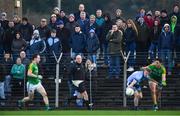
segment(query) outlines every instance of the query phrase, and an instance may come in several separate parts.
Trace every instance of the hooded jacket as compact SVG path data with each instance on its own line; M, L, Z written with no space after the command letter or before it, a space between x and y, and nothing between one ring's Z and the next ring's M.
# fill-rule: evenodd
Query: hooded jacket
M169 24L165 24L163 28L159 38L158 45L159 49L167 49L172 50L173 49L174 39L173 33L170 31L170 25ZM167 32L165 32L165 26L168 26L169 27L169 31Z
M171 32L173 32L174 33L177 22L177 18L174 14L171 18L171 26L170 24L171 28ZM172 21L174 17L175 21L174 22Z

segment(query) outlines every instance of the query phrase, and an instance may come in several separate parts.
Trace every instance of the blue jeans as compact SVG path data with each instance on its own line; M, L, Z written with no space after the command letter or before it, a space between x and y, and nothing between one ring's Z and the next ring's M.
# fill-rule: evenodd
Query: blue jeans
M160 57L162 60L163 64L167 67L168 67L167 71L170 72L172 71L172 63L173 65L172 58L172 50L166 49L161 49L160 52Z
M119 76L120 72L120 55L118 54L112 54L114 55L110 55L110 61L109 72L109 76L110 78L114 76Z
M91 53L93 54L88 54L88 58L91 62L96 64L97 62L96 58L96 54Z
M109 62L108 51L108 43L103 43L103 48L104 60L104 64L108 65L109 64L108 60Z
M152 42L149 48L149 52L150 58L151 60L155 60L156 56L157 56L158 48L158 44L154 42Z
M136 46L135 42L131 42L133 43L127 43L126 51L127 55L129 51L130 53L131 51L128 62L128 66L134 66L135 64L135 59L134 55L136 51Z
M5 99L4 86L4 82L0 82L0 99Z
M5 93L10 93L11 91L11 84L10 86L11 80L11 76L10 75L6 75L5 78L4 85L4 89Z

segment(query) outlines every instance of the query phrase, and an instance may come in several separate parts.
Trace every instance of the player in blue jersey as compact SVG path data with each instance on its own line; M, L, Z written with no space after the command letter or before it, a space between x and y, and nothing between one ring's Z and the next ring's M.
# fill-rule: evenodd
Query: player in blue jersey
M141 71L136 71L129 76L127 80L127 87L132 88L134 91L134 106L135 110L138 110L139 109L138 104L139 106L139 100L142 99L143 95L142 94L140 83L144 80L146 80L148 76L151 71L152 70L147 69L149 68L145 68Z

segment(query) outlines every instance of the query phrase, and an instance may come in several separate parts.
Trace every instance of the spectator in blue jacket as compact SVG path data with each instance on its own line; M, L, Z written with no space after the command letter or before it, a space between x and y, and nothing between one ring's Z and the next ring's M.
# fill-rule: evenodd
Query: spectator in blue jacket
M56 38L56 30L54 29L52 30L51 31L51 35L47 40L48 54L49 52L50 57L54 57L54 55L55 53L56 57L60 57L59 56L62 50L62 45L60 40L57 36ZM53 53L54 51L54 54Z
M86 12L81 12L80 15L80 19L77 20L77 24L79 24L81 28L81 30L85 35L86 33L86 37L88 35L89 27L89 19L86 18Z
M83 55L85 47L86 41L85 43L86 39L86 35L81 31L81 27L78 25L76 25L75 29L75 33L71 36L70 41L70 46L72 50L71 57L73 59L79 54L81 54L81 57Z
M165 65L165 66L169 68L167 70L169 75L171 75L172 67L172 54L174 42L174 36L173 34L170 30L170 25L166 23L163 28L158 41L158 46L160 53L160 57ZM168 61L166 63L166 57Z
M86 14L86 18L90 19L89 18L89 17L88 13L85 11L85 7L84 4L79 4L79 7L78 12L74 13L75 18L76 22L79 18L80 20L80 14L81 12L85 12Z
M99 48L99 41L97 35L96 35L94 30L92 28L89 32L89 35L86 40L86 50L88 54L88 59L90 59L92 63L96 64L96 55L97 51Z
M30 55L37 54L35 53L42 54L45 52L46 48L46 44L44 40L40 38L39 31L38 30L34 30L32 38L30 41L29 50Z

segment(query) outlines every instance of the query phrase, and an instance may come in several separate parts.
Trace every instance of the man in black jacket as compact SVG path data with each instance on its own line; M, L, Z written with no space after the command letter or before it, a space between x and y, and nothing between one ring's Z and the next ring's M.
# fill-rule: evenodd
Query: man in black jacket
M70 68L70 77L72 81L73 86L75 86L76 87L78 92L80 92L80 96L76 97L78 96L74 96L68 99L68 103L70 103L71 100L74 100L78 98L78 97L84 99L84 101L86 105L87 108L90 109L91 109L92 104L89 103L89 98L86 90L85 79L86 75L85 74L85 69L83 65L82 64L82 57L79 55L77 55L75 61Z

